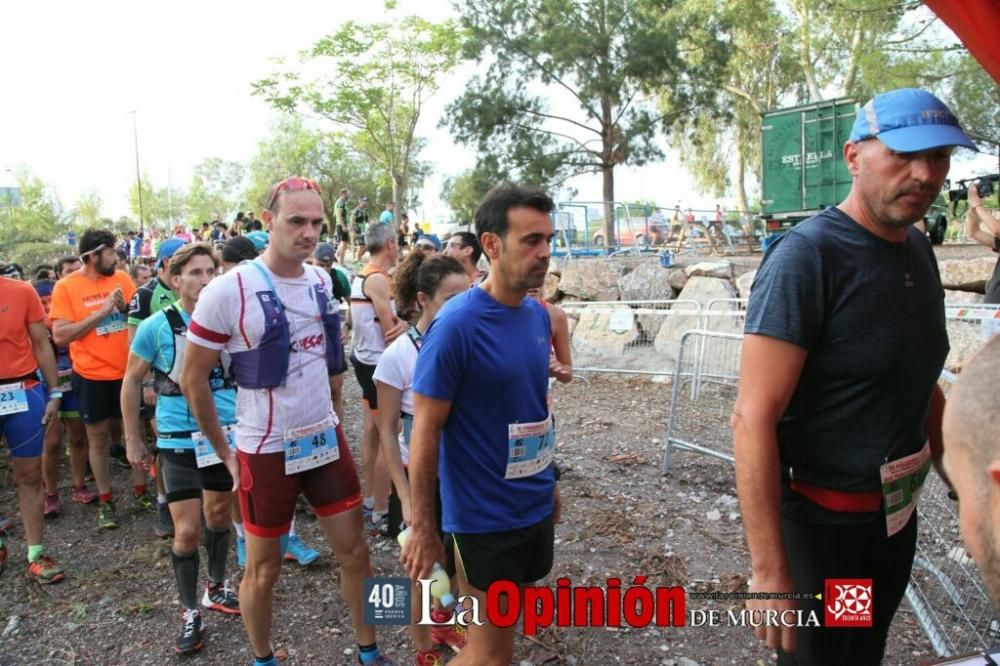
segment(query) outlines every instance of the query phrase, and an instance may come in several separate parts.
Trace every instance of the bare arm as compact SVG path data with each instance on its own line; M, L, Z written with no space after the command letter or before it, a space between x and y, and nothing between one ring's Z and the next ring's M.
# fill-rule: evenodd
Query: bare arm
M438 465L438 443L451 408L451 401L438 400L415 393L414 398L415 415L410 444L410 490L411 496L412 532L403 549L401 560L411 578L428 578L435 560L440 562L444 554L443 547L437 533L435 510L435 493Z
M781 477L776 427L790 400L800 376L808 352L796 345L761 335L747 335L743 342L739 390L731 421L734 439L737 491L751 557L752 577L751 591L784 592L793 590L783 543L780 512L781 498ZM772 627L759 627L756 631L758 638L766 639L770 648L781 646L786 650L794 649L794 637L790 628ZM795 607L791 602L784 600L759 600L747 602L748 609L783 609Z
M952 486L942 466L943 450L943 443L942 422L946 401L941 387L935 384L929 403L926 424L926 429L932 462L939 475L950 488Z
M121 389L121 410L128 460L133 466L141 468L149 462L149 452L144 442L143 431L140 421L140 406L139 399L144 378L151 368L152 364L134 353L130 353Z
M967 213L965 226L966 236L987 247L993 248L995 243L995 236L980 226L978 219L980 217L975 208L970 207Z
M371 301L383 333L386 345L390 343L406 331L407 323L403 321L398 321L391 309L389 283L385 276L380 274L373 274L365 280L364 285L365 294Z
M403 519L408 525L411 520L411 505L409 483L404 469L398 440L400 415L401 393L399 389L376 380L378 403L379 410L377 415L381 449L393 483L403 509Z
M568 317L560 307L552 306L549 310L552 328L555 363L550 363L550 375L556 378L560 383L569 383L573 378L571 350L569 334Z
M201 432L210 443L215 453L226 465L234 481L233 491L238 490L239 472L234 452L230 448L218 416L209 381L212 370L217 366L221 355L220 351L210 349L188 341L185 346L183 362L179 384L182 392L190 407Z
M979 221L979 229L988 237L985 241L976 236L977 241L994 249L994 237L1000 237L1000 222L983 206L981 198L978 192L978 182L971 184L968 188L969 209L967 219L967 234L974 215Z
M49 341L48 331L43 321L29 323L28 332L32 347L34 357L50 391L55 390L59 385L57 366L54 352ZM41 424L46 425L51 419L56 417L61 400L54 398L47 403Z

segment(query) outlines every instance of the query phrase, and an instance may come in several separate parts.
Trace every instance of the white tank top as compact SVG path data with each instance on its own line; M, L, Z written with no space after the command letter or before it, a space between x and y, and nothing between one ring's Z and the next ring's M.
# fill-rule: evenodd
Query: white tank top
M367 277L374 274L381 274L391 281L390 276L373 264L368 264L356 274L352 281L350 301L352 324L352 352L354 357L363 364L375 366L386 347L383 331L372 302L365 294L363 285ZM397 313L394 300L390 299L390 306L394 315Z

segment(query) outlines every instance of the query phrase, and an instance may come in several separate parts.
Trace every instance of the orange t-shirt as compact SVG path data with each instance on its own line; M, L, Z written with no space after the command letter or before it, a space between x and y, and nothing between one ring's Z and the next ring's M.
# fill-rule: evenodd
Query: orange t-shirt
M29 325L38 322L44 322L45 314L40 300L34 288L28 283L0 277L0 384L3 380L19 378L34 373L37 367L28 330Z
M89 380L118 380L124 377L128 354L128 336L126 315L116 310L82 337L70 343L69 349L74 372ZM126 272L116 271L111 277L99 276L97 280L90 279L81 270L62 278L55 284L52 295L50 314L50 320L63 320L73 323L83 320L99 309L106 298L117 288L121 288L126 304L130 301L136 289Z

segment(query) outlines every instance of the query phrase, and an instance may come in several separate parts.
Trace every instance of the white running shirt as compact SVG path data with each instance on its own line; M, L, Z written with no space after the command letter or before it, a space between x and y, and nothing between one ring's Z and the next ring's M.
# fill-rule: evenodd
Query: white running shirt
M314 424L328 417L338 422L332 407L325 355L326 341L313 286L321 280L328 296L332 301L332 282L329 274L305 265L305 274L296 278L283 278L275 275L259 260L259 265L267 271L288 318L291 342L288 375L283 385L270 389L238 389L236 407L237 421L236 434L237 448L248 453L282 452L284 433L289 430ZM267 282L255 266L245 263L210 282L200 294L187 335L189 342L211 349L237 353L256 348L263 334L263 312L256 297L257 293L271 291Z

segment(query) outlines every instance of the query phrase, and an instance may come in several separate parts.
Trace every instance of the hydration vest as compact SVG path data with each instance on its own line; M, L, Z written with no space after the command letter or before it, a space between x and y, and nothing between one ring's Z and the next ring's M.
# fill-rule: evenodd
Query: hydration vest
M163 310L165 316L171 329L174 352L171 368L165 372L153 366L153 388L158 396L182 396L179 381L182 367L185 348L187 327L176 305L171 305ZM218 364L212 371L209 378L209 383L213 391L234 388L235 386L231 369L231 359L229 354L223 351Z
M274 388L283 384L288 372L291 349L290 329L284 306L278 296L268 272L258 258L248 263L260 272L268 287L268 291L256 292L256 297L264 315L264 332L256 348L231 354L233 372L239 387L250 389ZM325 341L325 354L328 371L332 373L340 370L343 362L340 341L340 313L336 301L329 296L321 279L312 285L323 328Z

